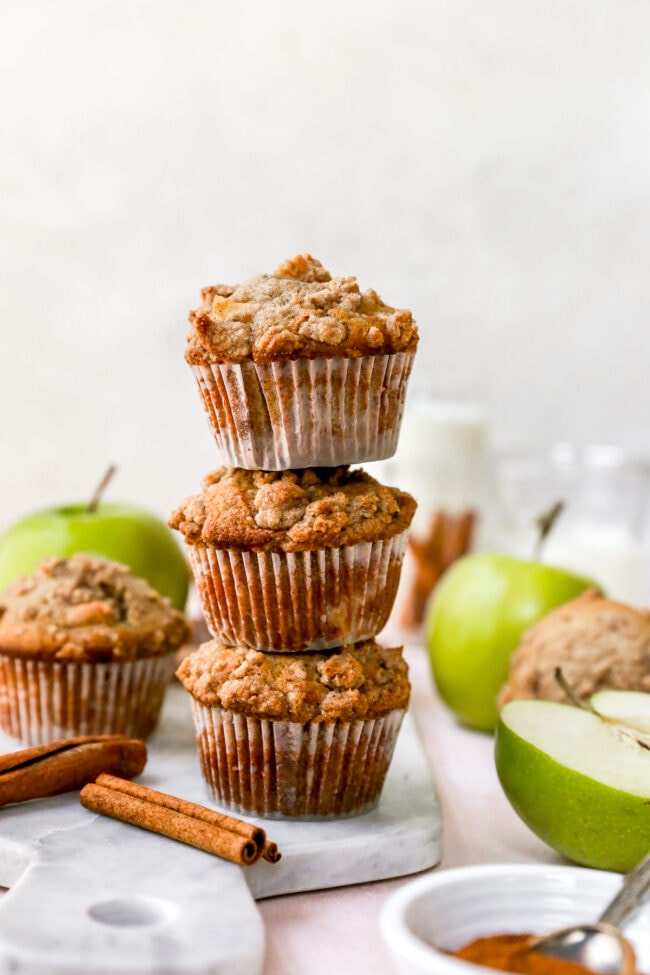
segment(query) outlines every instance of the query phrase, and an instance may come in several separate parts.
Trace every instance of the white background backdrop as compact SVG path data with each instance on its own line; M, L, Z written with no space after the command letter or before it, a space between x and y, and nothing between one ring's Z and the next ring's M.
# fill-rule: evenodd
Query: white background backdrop
M86 496L112 459L122 468L110 496L142 503L165 515L217 460L183 355L187 309L197 303L200 286L270 270L290 254L310 249L335 274L357 274L362 287L374 286L388 302L413 308L423 334L415 378L438 395L468 396L487 407L495 444L545 443L558 439L617 442L647 453L650 401L650 5L644 0L430 0L202 2L163 0L4 0L0 8L0 312L2 339L0 366L0 526L33 507Z

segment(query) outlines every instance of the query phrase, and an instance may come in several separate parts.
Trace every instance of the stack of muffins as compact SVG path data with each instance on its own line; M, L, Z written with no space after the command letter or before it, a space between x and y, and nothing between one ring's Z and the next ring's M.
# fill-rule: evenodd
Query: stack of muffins
M194 371L213 434L230 465L206 476L201 493L184 500L169 521L185 538L206 623L213 637L182 663L177 675L191 695L203 775L216 802L239 813L315 818L357 814L373 806L378 799L411 690L401 648L384 648L373 640L388 619L396 593L408 529L416 504L408 494L382 485L350 464L387 458L395 452L408 378L418 337L411 313L386 306L373 290L362 294L354 278L333 279L317 260L305 254L236 287L220 286L204 289L202 306L192 314L186 357Z

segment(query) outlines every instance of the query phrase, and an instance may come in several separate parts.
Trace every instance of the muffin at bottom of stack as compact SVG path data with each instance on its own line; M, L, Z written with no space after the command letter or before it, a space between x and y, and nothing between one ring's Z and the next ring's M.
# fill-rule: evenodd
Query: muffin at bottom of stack
M402 657L402 648L383 648L372 639L327 653L265 653L248 648L227 646L213 639L182 662L177 675L191 696L202 772L213 800L231 811L264 816L315 819L351 816L370 810L379 799L410 693L407 666Z
M0 595L0 729L29 745L77 735L123 734L144 739L154 730L179 647L190 638L191 630L184 617L142 579L132 576L127 566L79 553L67 559L53 557L42 562L33 575L19 578Z

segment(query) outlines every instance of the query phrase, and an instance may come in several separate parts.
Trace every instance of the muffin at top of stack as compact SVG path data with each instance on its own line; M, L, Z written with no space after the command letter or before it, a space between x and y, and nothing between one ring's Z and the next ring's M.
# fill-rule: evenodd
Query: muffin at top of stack
M226 646L214 639L183 662L177 675L191 695L203 772L214 799L233 809L267 815L323 817L355 814L372 807L379 796L411 689L400 648L385 648L370 640L329 653L277 654Z
M189 639L191 631L184 617L142 579L135 578L124 565L78 553L67 559L55 557L44 560L33 575L19 578L0 595L0 726L9 734L33 744L71 735L123 733L145 738L154 729L167 683L174 666L176 649Z
M285 652L328 648L369 638L381 630L388 619L396 593L408 527L417 505L409 494L380 484L362 470L350 471L346 466L332 469L267 472L223 467L204 478L202 493L187 498L172 515L169 524L184 534L204 614L211 633L225 642Z
M410 311L387 306L374 291L361 292L354 277L334 278L308 253L286 261L272 274L258 275L237 286L218 285L204 289L202 306L191 313L186 358L192 367L214 437L231 465L252 469L276 470L339 465L387 458L395 452L407 383L419 336Z
M374 290L360 291L356 277L333 278L318 260L306 253L287 260L271 274L259 274L238 285L218 285L202 289L203 305L189 316L193 327L188 339L186 358L190 364L252 361L266 363L283 359L370 355L414 351L417 343L417 330L410 311L396 309L384 303Z

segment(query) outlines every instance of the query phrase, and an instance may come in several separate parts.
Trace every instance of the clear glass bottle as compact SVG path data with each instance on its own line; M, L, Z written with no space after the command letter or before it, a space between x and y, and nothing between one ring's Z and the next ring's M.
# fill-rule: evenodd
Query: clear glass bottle
M427 394L415 392L407 401L397 453L388 461L368 466L369 470L382 481L407 491L417 499L418 507L412 525L397 599L391 623L417 632L423 621L427 602L439 577L455 559L471 549L482 545L491 490L491 470L485 414L479 406L469 402L438 400Z

